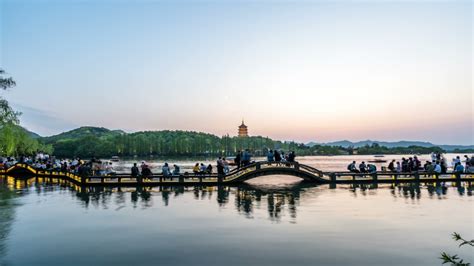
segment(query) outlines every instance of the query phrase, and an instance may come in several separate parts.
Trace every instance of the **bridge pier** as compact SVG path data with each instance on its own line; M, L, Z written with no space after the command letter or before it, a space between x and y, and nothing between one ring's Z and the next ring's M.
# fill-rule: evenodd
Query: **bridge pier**
M455 174L456 178L456 182L460 183L461 181L461 174L459 173L457 173Z
M372 179L374 183L377 183L378 181L378 175L375 173L372 174Z
M420 177L418 172L415 172L414 175L415 181L418 182L420 181Z
M335 173L331 173L330 175L330 179L332 183L335 183L337 181L337 177Z

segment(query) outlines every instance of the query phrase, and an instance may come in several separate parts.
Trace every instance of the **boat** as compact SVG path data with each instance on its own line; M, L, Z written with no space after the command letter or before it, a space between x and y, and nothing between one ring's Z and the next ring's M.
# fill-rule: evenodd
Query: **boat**
M112 159L111 157L110 161L115 162L121 161L119 160L121 159L117 156L112 156Z
M384 155L374 155L375 159L369 161L367 162L374 163L386 163L387 161L388 160L382 159L380 159L384 157Z
M367 162L374 163L386 163L387 161L388 160L378 159L373 159L375 160L371 160Z

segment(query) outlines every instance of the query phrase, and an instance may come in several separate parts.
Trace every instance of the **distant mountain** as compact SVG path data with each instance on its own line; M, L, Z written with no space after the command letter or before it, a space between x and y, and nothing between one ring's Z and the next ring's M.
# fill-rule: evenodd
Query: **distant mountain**
M94 136L99 138L103 137L107 137L125 134L125 132L121 130L111 130L101 127L95 127L85 126L73 130L61 133L57 135L41 138L46 143L51 143L59 141L74 140L89 136Z
M390 148L399 147L419 146L420 147L439 147L447 151L453 151L457 149L460 150L470 149L474 149L474 145L437 145L429 142L417 141L401 141L393 142L379 141L367 140L363 141L353 142L347 140L338 141L325 143L310 142L305 145L312 147L316 145L329 146L340 146L345 148L349 147L353 147L357 148L362 147L368 145L376 144Z
M42 137L38 134L34 132L30 131L27 129L23 127L21 127L31 138L36 139L37 139L41 138Z

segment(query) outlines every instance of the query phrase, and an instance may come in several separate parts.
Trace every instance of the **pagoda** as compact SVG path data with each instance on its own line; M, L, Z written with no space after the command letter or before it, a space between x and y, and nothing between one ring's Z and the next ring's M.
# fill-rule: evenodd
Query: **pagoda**
M244 124L244 120L242 120L242 124L239 126L238 135L240 137L248 137L248 127Z

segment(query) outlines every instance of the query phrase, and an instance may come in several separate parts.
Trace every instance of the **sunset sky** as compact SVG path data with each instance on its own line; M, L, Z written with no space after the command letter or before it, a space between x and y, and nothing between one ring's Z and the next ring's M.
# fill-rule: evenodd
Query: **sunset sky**
M336 140L421 140L441 144L474 144L474 120L472 78L473 5L471 1L269 1L179 1L116 1L96 0L92 1L0 0L0 64L17 82L17 87L1 93L22 113L22 125L42 135L51 135L83 125L98 126L129 131L174 129L202 131L221 135L226 134L235 135L243 117L251 134L286 140L326 142Z

